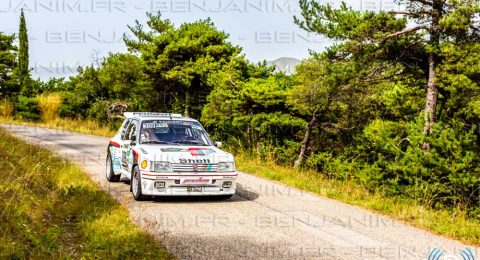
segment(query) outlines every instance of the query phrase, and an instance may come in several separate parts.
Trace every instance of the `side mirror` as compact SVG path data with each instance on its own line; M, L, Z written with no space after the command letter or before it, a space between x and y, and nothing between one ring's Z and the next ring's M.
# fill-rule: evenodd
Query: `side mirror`
M218 148L221 148L222 147L222 143L217 141L218 142L214 142L214 146Z

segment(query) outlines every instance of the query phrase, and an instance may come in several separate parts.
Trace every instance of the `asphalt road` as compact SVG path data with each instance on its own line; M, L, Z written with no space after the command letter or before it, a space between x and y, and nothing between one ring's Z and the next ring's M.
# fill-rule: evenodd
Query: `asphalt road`
M297 190L274 182L243 173L239 173L237 194L231 199L223 201L205 198L165 198L142 202L135 202L126 183L108 183L104 177L105 161L108 139L100 137L34 127L1 125L5 129L33 143L47 148L84 168L89 175L129 210L132 220L157 238L172 253L182 259L426 259L433 248L439 248L444 254L444 259L462 259L458 254L468 246L461 243L413 227L369 211L333 200ZM478 260L480 253L479 248L469 246Z

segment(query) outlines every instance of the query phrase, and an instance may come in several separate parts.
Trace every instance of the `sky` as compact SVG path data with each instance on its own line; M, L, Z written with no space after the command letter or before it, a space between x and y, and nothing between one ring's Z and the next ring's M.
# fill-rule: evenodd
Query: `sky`
M0 31L7 34L17 33L21 7L25 12L30 43L30 62L33 76L45 79L70 75L75 73L76 67L88 65L110 53L127 52L122 40L124 32L128 34L127 25L133 25L136 19L142 23L146 22L146 12L161 12L163 17L169 19L176 25L210 17L217 28L229 34L229 41L243 48L243 52L250 61L274 60L283 57L302 59L309 56L309 50L322 51L333 42L316 34L306 32L293 23L293 16L301 17L298 0L0 0ZM347 4L358 10L389 10L398 8L392 0L346 0ZM339 6L341 0L319 0L319 2Z

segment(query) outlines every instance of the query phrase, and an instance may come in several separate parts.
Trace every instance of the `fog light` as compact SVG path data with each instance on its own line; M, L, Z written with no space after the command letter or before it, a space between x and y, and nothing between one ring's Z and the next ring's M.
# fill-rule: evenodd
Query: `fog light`
M158 181L154 183L154 187L157 188L165 188L165 182L160 182Z
M232 184L232 182L230 181L225 181L224 183L223 181L222 188L231 188Z

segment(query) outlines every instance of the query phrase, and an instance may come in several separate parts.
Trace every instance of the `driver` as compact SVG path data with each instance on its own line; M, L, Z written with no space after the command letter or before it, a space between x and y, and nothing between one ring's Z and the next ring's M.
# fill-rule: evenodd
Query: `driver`
M148 129L144 129L143 135L142 138L143 138L143 142L156 141L158 141L158 139L156 135L155 130L154 128L150 128Z

